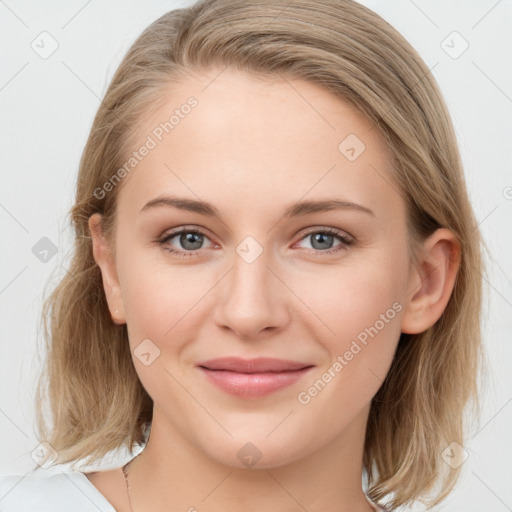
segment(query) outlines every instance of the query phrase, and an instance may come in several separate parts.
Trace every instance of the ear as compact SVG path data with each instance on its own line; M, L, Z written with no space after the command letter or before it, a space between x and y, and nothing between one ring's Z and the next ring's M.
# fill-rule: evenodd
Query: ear
M125 315L121 292L115 264L115 259L110 246L105 237L102 230L102 217L98 212L89 217L88 223L93 245L93 255L96 262L100 268L102 275L103 285L111 316L115 324L126 324Z
M440 318L448 303L453 289L457 273L460 266L460 256L461 252L460 245L454 233L448 229L442 228L435 231L424 243L418 257L418 263L411 273L409 283L409 298L406 302L405 310L403 315L401 328L403 333L416 334L423 332L433 325Z

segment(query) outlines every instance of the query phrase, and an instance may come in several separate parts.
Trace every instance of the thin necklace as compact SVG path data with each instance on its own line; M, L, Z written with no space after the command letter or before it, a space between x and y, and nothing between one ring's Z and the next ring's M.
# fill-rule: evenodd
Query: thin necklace
M129 490L129 486L127 470L128 465L132 462L133 459L131 460L123 466L122 465L122 470L126 484L127 493L130 509L131 512L133 512L133 510L131 502Z
M124 465L122 466L122 470L124 477L126 485L128 501L129 501L130 511L133 512L133 510L130 497L128 477L127 468L129 465L134 459L132 459ZM370 503L371 506L376 510L381 510L378 506L367 497L366 498Z

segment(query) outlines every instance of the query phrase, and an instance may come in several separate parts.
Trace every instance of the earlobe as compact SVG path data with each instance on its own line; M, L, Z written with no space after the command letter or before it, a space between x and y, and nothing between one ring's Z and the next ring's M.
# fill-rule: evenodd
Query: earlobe
M460 245L454 233L448 229L442 228L437 230L424 242L423 247L418 257L418 262L410 277L410 288L402 320L401 328L403 333L416 334L423 332L436 323L444 311L451 296L460 264Z
M126 323L125 318L124 307L114 258L110 247L102 231L102 217L98 212L89 217L88 224L92 240L94 259L100 268L102 276L103 286L112 319L117 324L122 324Z

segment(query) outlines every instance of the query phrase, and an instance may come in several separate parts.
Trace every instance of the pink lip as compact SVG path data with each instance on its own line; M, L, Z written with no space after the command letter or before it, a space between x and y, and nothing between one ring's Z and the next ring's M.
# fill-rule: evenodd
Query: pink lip
M295 383L314 366L310 364L293 361L268 358L261 358L246 360L234 357L228 357L201 362L198 367L215 386L230 394L245 398L254 398L264 396Z

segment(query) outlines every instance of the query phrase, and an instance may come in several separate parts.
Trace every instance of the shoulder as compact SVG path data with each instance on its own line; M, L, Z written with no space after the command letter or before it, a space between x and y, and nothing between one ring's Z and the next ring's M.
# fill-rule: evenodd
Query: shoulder
M83 473L75 471L51 471L40 469L23 475L8 475L0 476L0 511L5 512L69 512L72 506L73 512L89 512L93 510L103 512L115 512L115 510L89 481Z

